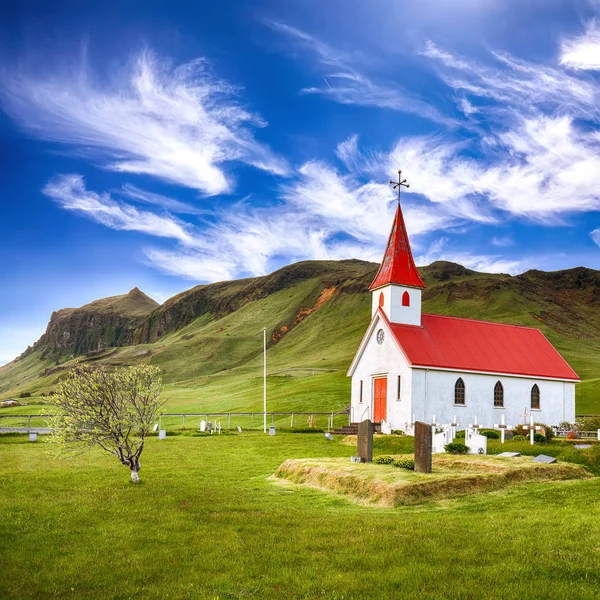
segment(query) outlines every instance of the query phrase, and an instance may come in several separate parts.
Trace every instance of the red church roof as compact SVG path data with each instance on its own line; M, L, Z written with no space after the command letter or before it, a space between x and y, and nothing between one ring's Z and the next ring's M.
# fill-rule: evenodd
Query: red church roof
M461 371L475 371L579 381L579 377L567 363L539 329L430 314L422 314L422 326L406 325L391 323L381 309L377 312L385 319L401 349L412 366L439 368Z
M369 291L387 284L396 284L419 288L426 287L415 265L412 254L400 204L398 206L385 253L380 267L375 278L369 287Z

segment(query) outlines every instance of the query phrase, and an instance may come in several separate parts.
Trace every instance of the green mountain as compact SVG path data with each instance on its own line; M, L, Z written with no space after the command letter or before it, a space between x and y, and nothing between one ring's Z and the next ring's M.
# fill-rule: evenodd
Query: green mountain
M24 391L37 395L51 391L58 379L77 363L89 362L114 366L143 361L161 366L171 409L185 411L260 410L262 399L262 361L263 327L267 329L270 410L336 410L349 404L349 380L344 375L370 319L370 294L366 290L376 271L376 264L353 260L340 261L308 261L290 265L267 276L198 286L174 297L159 306L137 289L126 295L97 301L79 309L66 309L53 314L45 335L19 358L0 369L0 397L12 397ZM530 271L517 276L477 273L454 263L438 262L420 269L427 285L423 298L424 311L539 327L585 381L578 388L578 412L600 412L600 403L595 400L600 386L600 329L600 272L584 268L553 272Z

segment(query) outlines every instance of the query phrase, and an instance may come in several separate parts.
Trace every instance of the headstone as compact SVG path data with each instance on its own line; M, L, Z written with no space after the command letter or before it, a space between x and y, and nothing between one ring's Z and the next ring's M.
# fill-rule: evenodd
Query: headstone
M242 433L242 429L241 426L237 425L237 429L238 433Z
M333 441L333 435L331 433L327 432L326 434L325 432L325 438L330 441Z
M597 438L599 442L600 440L600 427L597 431Z
M552 464L553 463L557 463L557 458L541 454L541 455L536 456L533 460L533 462Z
M541 431L543 428L540 426L534 425L534 420L533 415L530 415L530 423L529 425L525 425L522 427L526 430L529 430L530 434L530 444L534 446L534 441L535 431Z
M201 432L205 432L206 430L206 425L207 425L205 420L201 420L200 423L200 430Z
M573 448L578 449L588 449L592 447L592 445L590 444L575 444L574 443Z
M269 429L269 435L271 436L275 436L276 434L276 430L275 426L270 426Z
M357 452L361 459L361 462L372 462L372 455L373 433L374 428L372 422L369 420L365 420L358 424L357 448Z
M443 431L439 433L433 434L432 439L432 453L436 454L445 452L445 446L448 442L447 441L447 433Z
M432 432L431 425L427 423L416 421L414 424L415 440L414 444L415 456L415 472L426 473L432 473Z
M506 430L509 429L509 426L505 424L505 417L503 413L501 419L501 424L495 424L494 427L496 429L500 429L501 433L501 444L504 444L505 440Z
M153 427L153 430L151 431L156 432L158 430L159 426L158 422L157 425L156 423Z
M382 419L381 424L381 433L389 435L392 431L391 423L389 423Z
M506 458L510 458L519 457L522 455L518 452L504 452L497 455L499 457Z
M29 433L29 441L32 442L36 442L37 440L37 435L39 435L35 432L31 433Z
M362 461L360 456L352 456L350 457L351 463L361 463Z
M476 430L469 427L465 431L465 444L469 449L469 454L476 454L483 455L487 454L487 437L480 434Z
M213 427L212 422L208 421L206 424L206 431L210 432L212 435Z
M166 430L159 430L159 440L163 440L166 439Z

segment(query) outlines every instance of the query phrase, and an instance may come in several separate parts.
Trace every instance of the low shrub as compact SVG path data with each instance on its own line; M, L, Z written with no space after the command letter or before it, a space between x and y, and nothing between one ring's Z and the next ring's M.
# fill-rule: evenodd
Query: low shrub
M446 445L444 447L446 451L451 454L466 454L469 452L469 448L465 445L461 443L454 442Z
M535 425L543 427L543 431L545 431L545 437L546 441L550 441L553 439L554 435L554 431L552 427L542 423L535 423Z
M456 432L455 439L464 439L465 437L465 430L461 430Z
M497 431L493 430L481 430L480 434L490 439L500 439L500 435Z
M514 441L525 441L526 439L527 438L523 435L519 434L515 435L514 435L512 439Z
M577 432L573 430L571 431L569 431L566 437L567 440L572 440L577 438Z
M536 433L536 435L541 435L544 437L544 441L550 441L554 437L554 433L553 428L549 426L542 423L535 422L535 426L543 427L543 431L545 432L545 435L541 433ZM525 438L529 438L529 429L526 429L523 424L519 424L513 428L514 435L520 435Z
M534 441L540 443L544 443L548 440L546 438L543 434L537 433L535 433L534 436Z
M392 430L391 433L395 435L405 435L405 432L401 430L397 429L396 430Z
M19 394L19 398L29 398L31 397L31 393L29 392L23 392Z
M414 460L410 459L399 459L401 460L397 460L392 463L394 467L401 468L409 470L414 470L415 467Z
M394 458L390 456L381 456L373 458L373 462L374 464L378 464L389 465L394 463Z
M600 417L596 416L597 417L588 417L580 418L577 422L577 429L584 431L595 431L600 428ZM571 429L576 429L572 427L571 427Z

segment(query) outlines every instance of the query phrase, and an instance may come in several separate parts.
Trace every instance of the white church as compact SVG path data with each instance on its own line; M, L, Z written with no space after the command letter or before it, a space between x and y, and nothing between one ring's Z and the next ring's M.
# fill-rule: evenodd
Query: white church
M535 422L556 425L563 421L575 422L575 387L579 377L540 331L534 328L422 313L421 298L425 284L415 266L399 201L387 247L380 267L369 289L372 294L372 318L348 372L352 378L351 399L351 420L356 423L368 419L376 423L384 422L393 429L409 431L414 420L447 425L455 419L461 429L475 423L490 429L501 422L513 427L520 423L529 423L532 416Z

